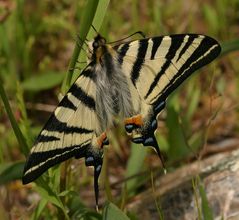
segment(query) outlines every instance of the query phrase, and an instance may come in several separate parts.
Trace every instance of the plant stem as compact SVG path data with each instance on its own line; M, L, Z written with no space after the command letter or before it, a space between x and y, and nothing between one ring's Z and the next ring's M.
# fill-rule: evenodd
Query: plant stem
M26 141L20 129L14 116L7 98L5 91L3 87L3 83L0 77L0 95L3 102L5 108L10 121L16 137L18 141L18 142L22 149L24 154L27 155L28 153L28 147L26 143Z

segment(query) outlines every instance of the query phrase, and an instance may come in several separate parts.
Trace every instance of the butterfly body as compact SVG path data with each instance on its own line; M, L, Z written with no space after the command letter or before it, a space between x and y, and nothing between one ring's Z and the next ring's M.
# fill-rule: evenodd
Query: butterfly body
M40 133L32 149L24 169L23 182L25 184L34 180L50 167L71 157L79 158L84 157L86 166L94 166L94 184L96 199L96 204L98 204L98 178L100 174L103 161L103 153L104 145L108 145L107 130L113 126L115 117L118 117L124 120L126 132L130 135L133 142L153 147L161 158L159 148L154 134L157 127L157 116L165 106L167 97L174 90L189 76L197 69L213 60L220 52L220 45L213 39L206 36L194 34L187 34L185 35L176 35L148 38L116 45L107 44L105 39L101 35L97 35L89 45L89 52L90 58L87 66L69 90L56 109Z

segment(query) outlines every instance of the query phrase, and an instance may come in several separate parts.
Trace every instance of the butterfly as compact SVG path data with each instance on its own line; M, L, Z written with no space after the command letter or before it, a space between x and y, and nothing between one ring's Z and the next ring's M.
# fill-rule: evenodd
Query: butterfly
M41 131L35 142L25 165L22 181L26 184L35 180L49 168L72 157L79 158L85 158L85 166L94 166L94 187L96 204L98 208L98 197L99 193L98 180L102 168L104 147L109 144L107 130L113 126L116 116L124 121L126 133L131 137L132 142L153 147L161 159L160 151L155 136L155 131L157 127L157 116L164 109L168 96L187 78L196 70L209 63L220 54L221 48L216 40L207 36L195 34L183 34L145 38L113 45L106 42L105 38L98 33L93 41L88 43L89 60L88 64L63 98Z

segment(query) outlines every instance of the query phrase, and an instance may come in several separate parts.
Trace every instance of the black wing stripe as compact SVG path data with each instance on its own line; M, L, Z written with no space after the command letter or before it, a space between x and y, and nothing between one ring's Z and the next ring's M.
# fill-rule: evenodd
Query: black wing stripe
M50 123L47 123L45 126L43 130L51 131L64 132L65 134L74 133L84 134L88 134L92 132L93 132L93 130L89 130L85 128L78 127L72 126L67 126L67 123L59 121L55 115L53 113L49 119Z
M151 60L155 58L155 55L161 43L163 38L162 37L160 38L152 38L153 44L151 54L150 60L151 58Z
M123 63L123 59L127 52L129 48L129 44L127 43L126 43L119 49L118 54L119 52L118 61L120 65Z
M178 62L186 51L192 44L194 40L194 39L198 37L198 35L195 34L191 35L185 35L188 36L187 42L186 43L180 52L178 57L176 61L177 62Z
M60 140L60 138L53 136L46 136L42 134L40 134L37 139L37 143L43 142L47 142L56 141Z
M96 75L95 77L95 73L90 69L92 68L87 68L79 75L82 76L89 78L94 81L95 81Z
M69 91L72 95L73 95L84 104L84 105L93 110L95 110L95 101L92 97L88 95L79 87L78 87L76 83L74 84L73 84Z
M136 60L133 65L131 73L131 79L134 85L135 85L138 78L140 74L140 71L144 62L144 59L147 51L148 45L148 39L143 40L139 41L139 44L137 56Z
M171 61L174 57L175 56L177 51L180 47L183 42L183 38L178 38L180 39L176 40L171 39L171 46L170 46L168 51L166 55L166 61L163 65L160 71L155 77L153 83L151 84L149 89L147 93L144 98L147 99L147 98L151 93L155 87L158 83L161 77L165 72L167 70L171 63ZM159 49L160 51L160 46Z
M77 110L77 107L73 104L71 100L69 100L67 95L66 95L59 104L59 106L65 107L71 109L75 111Z
M75 145L77 146L66 147L62 149L56 149L43 152L32 153L28 159L28 161L25 166L24 169L23 184L26 184L33 181L37 178L49 168L72 157L76 156L80 158L85 156L87 148L88 148L88 144L84 144L86 145Z
M170 81L163 91L164 92L160 93L157 99L154 103L155 104L165 100L171 92L175 90L182 82L196 70L205 65L209 63L216 57L220 54L221 49L219 45L214 39L207 37L201 41L201 42L193 53L188 59L182 66L177 73Z

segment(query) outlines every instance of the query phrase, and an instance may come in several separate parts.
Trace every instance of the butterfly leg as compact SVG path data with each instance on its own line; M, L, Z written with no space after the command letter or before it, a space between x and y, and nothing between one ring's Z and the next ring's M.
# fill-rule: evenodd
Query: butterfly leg
M157 142L154 133L157 128L157 122L156 118L159 113L165 106L165 102L163 101L153 107L153 112L152 116L147 124L148 124L147 127L144 127L143 117L141 115L137 115L133 117L129 118L125 120L125 128L128 134L132 134L132 132L136 129L136 133L140 133L136 136L134 135L133 139L132 137L132 142L139 144L143 144L145 146L150 146L154 148L158 155L162 163L163 167L165 167L164 164L162 156Z

